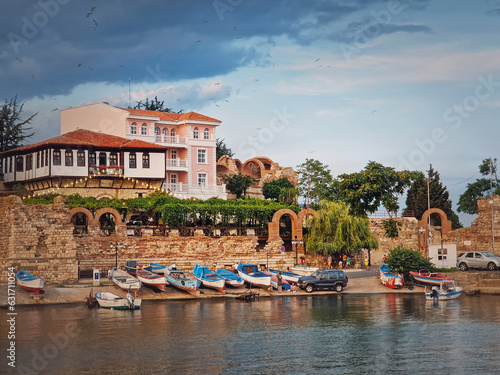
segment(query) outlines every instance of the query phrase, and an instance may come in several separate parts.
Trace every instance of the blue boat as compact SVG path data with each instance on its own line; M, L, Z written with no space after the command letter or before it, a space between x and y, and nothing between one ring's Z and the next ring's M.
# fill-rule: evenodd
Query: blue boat
M392 271L387 264L383 263L380 267L379 269L380 275L380 279L382 284L390 288L395 289L401 288L404 284L404 280L402 275L401 274L397 274Z
M137 269L140 268L150 271L152 270L151 264L145 265L146 266L138 265L138 262L135 260L129 260L125 262L125 265L124 265L127 272L132 275L135 276L137 275Z
M196 296L200 295L198 289L201 283L198 279L186 277L183 271L177 269L176 265L174 262L172 265L168 266L166 272L165 270L165 275L169 284L179 289L187 292Z
M271 275L263 273L264 272L259 271L258 266L254 264L249 264L239 263L237 267L238 275L246 281L250 286L254 286L259 287L266 289L271 290Z
M220 276L224 279L227 286L236 287L240 287L244 284L244 280L239 276L233 272L230 271L226 269L217 269L216 274Z
M151 262L150 261L151 272L153 272L159 274L165 274L165 272L168 266L155 263Z
M193 275L200 281L203 286L214 289L224 294L226 290L225 285L225 279L215 273L205 266L201 266L196 263L193 271Z
M32 292L36 294L43 294L44 281L42 278L34 276L28 272L23 270L19 270L16 275L17 280L17 284L22 288Z

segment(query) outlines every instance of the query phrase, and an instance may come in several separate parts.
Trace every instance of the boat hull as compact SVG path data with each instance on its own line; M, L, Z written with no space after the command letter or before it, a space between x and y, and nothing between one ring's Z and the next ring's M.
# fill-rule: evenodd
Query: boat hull
M243 280L252 286L259 287L270 290L271 286L271 276L263 273L259 271L257 266L253 264L242 264L240 263L237 268L238 274Z
M309 276L313 274L318 268L305 265L294 265L296 266L290 268L290 271L293 273L303 276Z
M115 309L118 310L129 310L140 309L142 303L141 299L132 300L132 305L127 298L124 298L108 292L96 292L95 296L98 303L101 308Z
M18 286L33 293L38 294L43 294L43 289L45 282L42 278L36 277L23 270L17 271L16 277Z
M129 289L134 290L138 290L141 288L142 284L138 279L132 276L123 270L116 269L111 272L113 282L120 288L128 291Z
M424 284L431 285L439 286L442 280L443 281L450 281L454 279L452 278L446 277L441 275L430 273L427 275L420 273L422 272L409 271L410 275L414 278L416 282Z
M395 289L401 288L404 284L404 281L402 276L397 274L392 273L386 264L382 264L379 269L380 273L380 279L382 284L390 288Z
M174 287L191 294L195 296L199 295L198 287L200 286L200 281L196 279L193 279L185 277L182 271L176 270L168 270L168 274L166 276L168 283Z
M269 269L270 272L274 274L276 274L280 271L282 275L282 279L287 281L289 284L293 285L297 285L299 278L305 275L300 275L292 272L275 270L276 269Z
M193 274L201 283L205 287L210 288L216 290L221 293L226 293L225 283L225 279L213 272L208 269L208 267L203 267L196 264L193 270Z
M137 277L140 282L147 286L152 287L158 289L162 291L166 291L166 277L155 273L146 271L146 272L139 270L137 272Z
M236 274L228 270L222 269L218 269L215 273L222 277L225 281L226 286L229 286L235 288L240 287L244 284L244 280Z
M439 294L435 297L430 294L432 293L425 293L425 297L427 301L444 301L456 299L460 297L462 293L462 290L457 290L455 291L443 294Z

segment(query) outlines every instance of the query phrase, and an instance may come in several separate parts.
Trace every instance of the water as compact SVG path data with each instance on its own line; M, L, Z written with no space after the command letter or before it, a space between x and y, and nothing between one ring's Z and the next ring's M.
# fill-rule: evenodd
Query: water
M143 302L141 310L132 312L101 309L88 310L81 305L62 305L18 308L16 327L16 369L24 373L34 370L43 374L292 374L405 374L424 373L447 374L495 374L500 367L500 296L461 297L457 300L438 303L425 302L422 295L387 294L383 295L358 295L336 294L327 296L307 296L264 299L254 303L230 300L207 300ZM4 319L1 324L2 337L7 337ZM8 367L2 362L0 373Z

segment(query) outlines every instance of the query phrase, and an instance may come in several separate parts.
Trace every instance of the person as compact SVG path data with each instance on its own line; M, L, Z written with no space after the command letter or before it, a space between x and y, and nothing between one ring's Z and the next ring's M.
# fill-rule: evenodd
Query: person
M347 260L347 255L345 254L343 254L342 259L343 263L345 264Z
M339 268L342 269L343 268L343 264L342 260L339 260Z
M332 258L331 253L328 257L328 268L331 269L332 267Z
M365 265L366 269L368 269L369 263L368 257L365 257Z
M278 272L277 279L278 279L277 283L278 287L278 292L281 293L282 291L282 277L281 272Z
M113 268L109 267L108 272L108 285L111 285L112 275L112 269Z
M347 256L346 263L346 268L350 268L351 262L351 260L350 256Z

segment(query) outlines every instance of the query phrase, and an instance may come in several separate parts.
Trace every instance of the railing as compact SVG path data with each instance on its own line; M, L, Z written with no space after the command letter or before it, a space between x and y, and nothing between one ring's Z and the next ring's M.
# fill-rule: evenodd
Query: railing
M156 135L155 137L155 141L156 143L175 144L183 144L181 145L187 144L187 138L184 136L180 136L178 135L174 136Z
M162 185L162 189L164 190L168 190L172 192L187 193L187 185L186 185L182 183L163 183Z
M187 168L188 166L188 160L186 159L167 159L166 162L166 167L169 168L176 168L174 167Z
M415 214L413 210L403 210L405 211L397 212L391 212L390 215L386 212L388 211L379 211L372 213L368 214L369 219L370 218L387 218L391 217L394 218L399 217L397 218L404 217L415 217Z
M93 174L112 175L122 175L123 173L123 166L110 166L102 165L96 166L98 165L91 165L93 166L89 166L89 174Z

